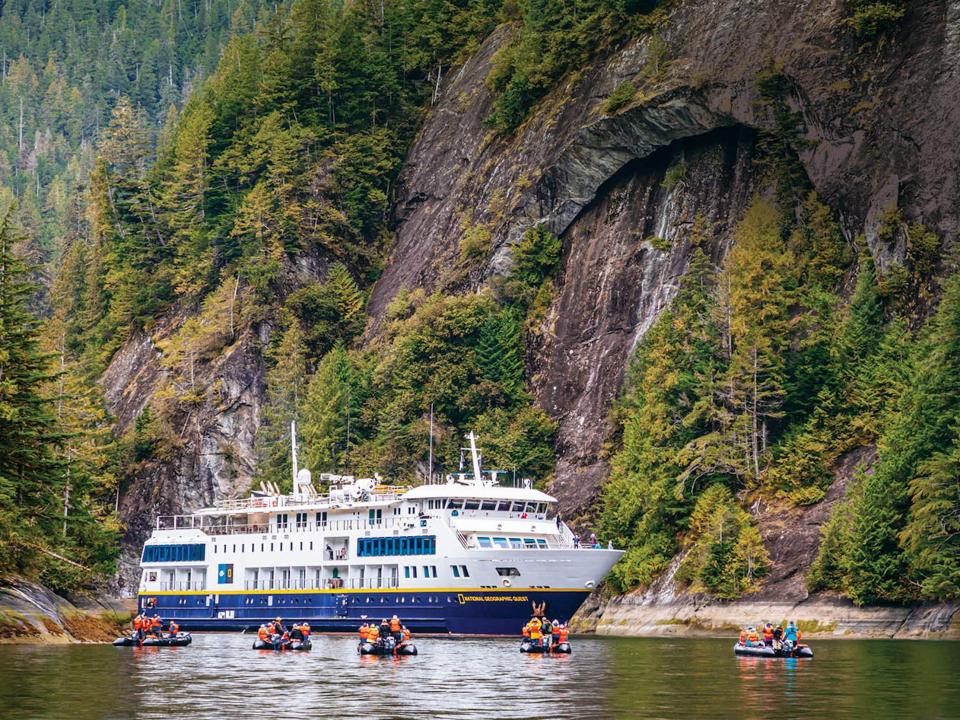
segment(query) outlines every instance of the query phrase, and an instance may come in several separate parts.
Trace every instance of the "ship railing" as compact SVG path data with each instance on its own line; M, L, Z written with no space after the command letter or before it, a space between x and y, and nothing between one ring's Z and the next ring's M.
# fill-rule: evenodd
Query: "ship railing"
M238 524L223 522L212 522L217 516L158 516L156 529L161 530L188 529L197 529L208 535L273 535L306 532L321 532L327 535L362 531L411 530L426 527L419 518L409 517L386 518L381 520L353 519L316 522L312 521L303 522L289 521L285 524L270 524L258 523Z
M204 582L189 582L183 581L181 582L164 582L160 584L160 591L195 591L204 589Z
M305 590L354 589L387 589L399 587L399 578L390 577L381 579L373 578L356 579L338 578L328 578L301 580L297 579L285 580L247 580L244 584L244 590Z
M354 499L334 497L330 495L317 495L310 497L300 497L292 495L270 496L259 496L235 499L227 499L216 501L214 507L228 511L260 511L267 512L284 508L300 508L313 505L326 504L345 506L381 502L391 502L411 488L396 486L377 486L375 492L363 494L361 498Z

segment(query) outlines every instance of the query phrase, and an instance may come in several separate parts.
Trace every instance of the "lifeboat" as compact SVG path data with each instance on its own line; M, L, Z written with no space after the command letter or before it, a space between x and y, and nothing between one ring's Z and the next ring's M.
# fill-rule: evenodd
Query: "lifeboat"
M745 645L738 642L734 646L734 651L736 655L741 656L774 658L813 658L813 653L812 649L805 645L801 645L790 648L781 646L779 649L764 645Z
M410 643L402 643L395 646L382 643L373 644L368 642L363 642L358 647L359 654L364 655L391 656L414 656L418 654L416 646Z
M571 654L571 647L569 642L564 642L555 644L548 647L535 643L525 637L521 642L520 647L520 652L532 654Z
M309 637L302 639L291 639L285 644L278 641L274 643L258 639L253 642L253 650L269 650L282 651L286 650L293 651L308 651L312 649L312 641Z
M192 641L192 637L189 633L179 632L174 636L166 635L159 638L152 636L145 637L142 642L134 637L126 636L115 639L112 644L118 647L133 647L137 646L148 647L182 647L190 645Z

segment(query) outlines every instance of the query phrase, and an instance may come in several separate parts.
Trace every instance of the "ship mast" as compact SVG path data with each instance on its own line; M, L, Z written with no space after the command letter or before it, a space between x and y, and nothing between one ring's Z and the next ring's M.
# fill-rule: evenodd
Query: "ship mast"
M466 437L469 441L474 473L474 483L477 485L482 485L482 480L479 453L476 444L476 436L472 430Z
M297 450L296 423L294 419L291 423L291 438L292 460L292 492L296 494L297 490L298 466Z

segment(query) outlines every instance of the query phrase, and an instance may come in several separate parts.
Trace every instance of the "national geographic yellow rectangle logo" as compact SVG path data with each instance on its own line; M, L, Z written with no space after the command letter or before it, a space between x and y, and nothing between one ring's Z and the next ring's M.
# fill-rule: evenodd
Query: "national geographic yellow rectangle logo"
M458 600L460 604L464 604L468 602L528 602L528 596L498 595L466 595L462 593L458 595Z

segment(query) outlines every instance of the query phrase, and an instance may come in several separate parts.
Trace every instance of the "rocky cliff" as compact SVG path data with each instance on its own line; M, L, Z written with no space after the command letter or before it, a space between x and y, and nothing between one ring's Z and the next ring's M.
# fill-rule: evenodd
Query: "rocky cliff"
M396 198L396 236L391 256L371 294L369 338L376 337L389 302L401 288L470 293L510 267L512 246L531 225L544 224L563 239L563 255L552 303L535 330L527 361L531 388L539 404L560 422L553 487L567 515L588 515L607 472L603 450L612 430L607 417L634 347L672 297L688 261L690 228L698 215L710 221L709 254L718 262L729 249L731 230L751 196L765 188L756 168L757 139L773 122L759 101L758 77L773 68L788 81L787 104L802 115L807 131L798 158L821 198L835 210L848 240L864 233L880 268L904 253L903 239L885 244L875 233L882 213L894 205L936 230L949 246L958 225L957 147L950 141L960 113L960 3L941 0L912 3L893 42L859 49L842 26L842 0L675 2L659 37L665 56L651 72L650 36L601 51L593 64L563 81L511 138L495 137L483 124L494 103L485 83L495 52L510 37L510 27L498 28L463 66L447 74L439 94L407 156ZM176 457L148 464L124 492L121 504L130 551L139 548L154 513L185 511L246 489L251 474L253 440L264 395L262 348L266 336L250 332L204 368L202 382L217 389L183 425ZM122 427L128 427L163 375L155 342L179 322L175 316L151 336L136 335L115 355L102 383ZM466 226L481 224L489 230L493 242L485 262L463 268L458 247ZM615 113L604 112L608 97L626 80L637 84L635 96ZM130 553L123 567L129 588L135 559Z
M913 2L895 43L883 49L858 49L842 27L843 2L719 2L678 3L661 35L668 60L657 78L649 79L649 37L611 50L555 91L513 139L494 139L483 127L493 101L484 84L494 54L509 30L495 32L476 56L447 81L443 95L409 153L398 204L398 231L392 259L374 290L370 308L376 319L400 287L461 290L480 284L509 265L511 246L529 226L542 222L565 241L557 294L529 359L533 388L540 404L561 422L554 490L570 512L586 512L607 472L601 452L611 429L606 415L619 389L630 352L672 296L687 261L689 228L698 213L712 222L711 255L719 261L729 246L731 225L758 187L753 160L755 133L771 129L757 86L758 76L774 67L792 87L785 101L803 116L807 131L799 159L818 193L838 214L847 239L864 233L880 268L904 252L903 245L885 246L875 231L882 213L895 205L934 228L951 244L957 228L956 148L941 144L957 122L958 63L954 48L960 34L960 3ZM446 270L456 263L464 216L489 225L494 239L490 261L465 281ZM603 113L605 101L622 81L648 78L628 105L612 116ZM686 167L676 182L663 183L670 170L682 163Z

